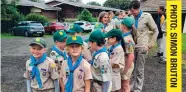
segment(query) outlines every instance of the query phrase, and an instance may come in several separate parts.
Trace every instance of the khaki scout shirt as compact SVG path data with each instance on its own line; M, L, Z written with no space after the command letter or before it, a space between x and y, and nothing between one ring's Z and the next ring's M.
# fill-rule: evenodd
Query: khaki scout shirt
M73 78L74 82L72 83L74 83L73 86L73 92L84 92L85 88L85 81L88 80L92 79L91 68L90 70L90 65L84 58L78 67L77 67L73 74L74 78L73 76L74 80ZM69 67L68 66L67 61L63 63L62 66L61 70L60 71L60 78L62 78L64 85L66 84L68 80L68 76L70 73Z
M133 35L130 35L126 36L123 38L125 43L125 54L134 53L135 44L133 39L132 36Z
M158 33L158 29L157 26L154 21L151 15L151 14L143 12L141 16L138 21L137 36L137 43L135 47L143 47L148 48L149 45L150 47L153 46L156 41ZM152 37L149 36L149 31L152 31L153 33Z
M110 58L110 60L112 65L115 64L119 66L120 67L116 68L112 67L112 91L119 90L121 87L121 79L120 70L121 72L124 68L125 64L125 59L123 58L125 58L123 49L121 45L117 46L116 49L115 47L111 53Z
M101 52L103 53L100 53L95 56L93 66L92 64L91 69L93 77L94 80L103 81L103 82L110 81L112 80L111 73L112 73L112 69L108 55L106 52Z
M114 27L111 23L107 23L109 24L104 28L104 33L106 33L113 29Z
M88 44L85 42L83 42L83 49L82 54L84 58L85 59L89 62L92 58L92 57Z
M51 59L47 57L45 61L42 63L38 65L38 68L40 72L40 76L42 83L43 88L39 89L39 87L38 83L36 79L36 77L32 80L31 81L31 87L37 90L44 90L54 88L54 81L56 78L57 80L59 76L57 70L56 66L52 59ZM29 79L31 78L30 73L31 75L32 67L34 66L30 65L31 61L32 60L28 60L26 63L26 72L24 73L24 77L28 79Z
M52 50L49 57L55 62L59 73L60 69L61 71L61 66L64 61L64 57L58 54L56 51Z

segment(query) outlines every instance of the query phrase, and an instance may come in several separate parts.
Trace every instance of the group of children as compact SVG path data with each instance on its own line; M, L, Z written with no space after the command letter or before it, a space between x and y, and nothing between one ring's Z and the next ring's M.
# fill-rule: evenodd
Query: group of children
M132 27L134 23L134 19L130 17L125 17L121 22L120 29L113 29L106 33L102 33L102 27L96 29L92 32L87 40L88 42L83 41L81 34L82 30L79 25L74 24L68 31L69 35L68 35L63 31L58 31L54 33L53 38L55 45L51 49L47 57L46 51L47 43L44 39L40 38L35 38L30 44L30 50L31 54L30 58L26 63L26 71L23 76L27 79L27 92L91 92L130 92L130 78L135 65L133 64L134 58L134 47L135 43L132 37L131 33Z

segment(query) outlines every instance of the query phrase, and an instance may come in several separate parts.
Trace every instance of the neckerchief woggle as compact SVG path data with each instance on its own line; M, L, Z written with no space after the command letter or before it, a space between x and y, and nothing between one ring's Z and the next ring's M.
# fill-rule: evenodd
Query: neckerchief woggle
M131 34L131 31L130 31L126 33L121 34L123 35L122 36L123 38Z
M44 53L41 58L40 57L37 61L33 55L31 57L30 55L31 63L29 64L33 65L31 73L31 77L33 80L36 76L37 83L38 81L39 88L42 88L42 82L40 76L40 72L38 66L39 64L43 63L46 59L47 56L46 53Z
M108 54L109 56L109 58L111 54L114 49L120 45L122 44L118 43L116 45L112 45L109 49Z
M52 50L56 51L59 55L63 56L64 60L68 59L67 58L66 52L63 52L59 50L55 45L54 47L53 45Z
M104 47L94 53L93 54L92 60L90 62L91 65L93 65L95 56L100 53L103 52L107 52L107 51L106 47Z
M82 55L80 55L74 65L74 67L72 63L72 58L70 57L68 57L68 62L67 62L70 72L70 74L69 74L67 82L65 86L65 92L72 92L73 88L73 78L74 76L73 75L74 71L80 64L83 58Z
M141 16L143 12L141 9L137 17L135 17L135 26L137 30L138 27L138 21Z

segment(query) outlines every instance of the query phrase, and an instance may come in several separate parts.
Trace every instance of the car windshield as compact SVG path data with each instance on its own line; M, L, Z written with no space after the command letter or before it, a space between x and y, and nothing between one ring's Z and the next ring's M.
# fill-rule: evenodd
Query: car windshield
M30 23L31 26L42 26L42 24L40 23Z
M83 25L83 23L75 23L73 24Z

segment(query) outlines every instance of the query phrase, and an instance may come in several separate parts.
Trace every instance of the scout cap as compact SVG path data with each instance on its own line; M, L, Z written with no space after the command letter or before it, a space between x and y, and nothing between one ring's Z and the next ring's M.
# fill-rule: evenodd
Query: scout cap
M62 42L63 41L64 41L65 38L67 38L67 36L66 32L65 32L61 30L56 32L55 32L53 36L54 43L56 41Z
M98 21L95 25L94 29L103 29L104 27L105 26L101 23L99 22Z
M71 25L69 30L66 32L71 33L76 33L77 32L78 33L83 31L83 30L78 24L74 24L72 25Z
M95 30L97 31L94 31L90 34L89 39L89 41L94 42L98 42L102 39L105 38L105 34L102 32L100 31L102 30L98 31L100 30Z
M122 34L121 30L117 29L112 29L112 30L106 33L105 36L106 38L115 37L122 38Z
M82 45L83 43L83 41L81 37L79 36L69 36L67 39L66 44L68 45L73 44L77 44Z
M35 44L36 44L42 47L42 48L46 48L47 45L45 40L42 38L34 38L30 44L28 45L31 46Z
M126 17L121 21L121 25L122 24L128 27L128 28L132 28L132 26L135 22L135 20L131 17Z

